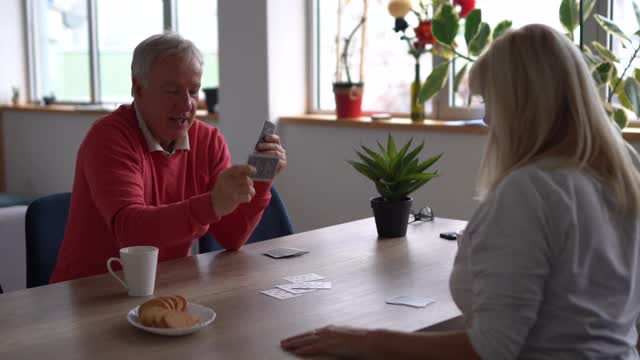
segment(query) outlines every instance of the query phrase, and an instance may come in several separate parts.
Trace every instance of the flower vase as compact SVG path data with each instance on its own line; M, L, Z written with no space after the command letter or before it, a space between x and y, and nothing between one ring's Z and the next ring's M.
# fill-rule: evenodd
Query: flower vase
M420 72L420 66L419 62L416 62L415 67L415 78L411 86L411 120L417 122L425 120L424 107L424 102L419 102L419 95L421 87Z

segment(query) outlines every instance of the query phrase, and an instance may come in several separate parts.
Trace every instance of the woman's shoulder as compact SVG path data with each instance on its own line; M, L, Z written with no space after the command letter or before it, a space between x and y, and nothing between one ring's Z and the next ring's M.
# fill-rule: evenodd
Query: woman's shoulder
M486 196L482 207L488 211L499 208L514 216L518 214L550 219L562 219L572 216L578 206L589 204L590 205L601 203L607 199L607 195L601 182L587 170L566 162L545 160L532 163L514 170L503 178L491 193Z
M507 192L527 189L550 194L570 192L574 193L578 190L582 189L586 191L601 191L601 186L600 181L588 170L570 162L557 159L543 159L521 167L514 170L503 178L496 188L496 193Z

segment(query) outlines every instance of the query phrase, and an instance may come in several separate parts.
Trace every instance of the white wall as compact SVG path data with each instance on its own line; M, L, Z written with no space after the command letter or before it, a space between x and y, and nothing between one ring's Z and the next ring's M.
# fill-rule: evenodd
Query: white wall
M258 139L262 123L269 115L268 92L267 35L267 19L266 15L267 1L237 0L236 1L218 1L219 53L220 75L219 108L220 126L228 142L233 162L244 162Z
M246 0L220 1L218 5L220 65L220 121L219 125L228 141L233 162L244 162L258 139L263 121L268 119L277 123L278 117L284 114L299 114L305 111L306 90L305 1L277 0L260 1Z
M268 0L267 21L268 29L268 76L269 85L268 89L269 119L276 121L281 115L295 115L304 113L306 109L307 91L309 87L307 81L306 40L306 32L305 1L277 0Z
M304 125L281 124L278 129L289 155L289 166L281 175L276 184L287 206L297 231L302 231L370 216L369 199L375 195L375 190L370 181L354 171L346 161L354 158L353 150L361 144L372 145L377 140L384 141L389 131L381 129L373 129ZM72 190L76 155L79 145L97 116L60 114L39 112L5 111L3 115L4 164L5 168L7 191L25 195L39 195ZM414 194L415 206L431 205L438 216L467 218L476 206L472 198L475 179L485 136L448 133L430 133L426 131L390 131L399 143L413 137L416 142L426 141L422 157L444 152L444 157L433 167L443 174ZM234 138L227 136L233 146Z
M21 98L24 100L27 94L26 87L27 82L26 77L26 64L25 60L26 50L24 32L23 0L2 0L0 7L0 33L2 37L2 44L0 47L0 57L1 61L0 72L0 104L5 104L10 102L11 98L11 86L18 86L21 90Z
M97 117L89 115L75 115L58 113L38 112L4 111L2 129L4 146L3 150L5 173L6 190L13 193L32 196L48 194L58 192L71 191L73 180L77 150L85 135Z
M374 129L288 124L280 124L279 131L288 152L289 165L276 184L286 204L296 231L303 231L371 216L369 199L377 195L371 182L352 169L346 160L354 159L354 151L360 144L371 145L377 140L384 141L389 131L381 129ZM34 112L5 112L3 134L7 191L25 195L40 195L71 190L77 150L84 136L97 117L86 115L73 116ZM476 176L485 140L484 135L418 131L395 131L390 131L399 143L406 141L412 136L416 142L425 141L425 149L422 153L421 159L444 151L444 156L433 168L442 173L413 195L415 208L428 205L434 209L436 216L468 219L476 206L473 196ZM635 142L634 146L640 151L640 142ZM227 138L233 143L233 138Z
M302 231L372 216L369 199L377 195L372 182L355 171L346 161L356 158L354 151L360 144L375 147L375 140L385 142L389 130L288 124L280 127L289 156L289 166L278 185L297 231ZM444 151L444 156L431 168L438 171L443 175L434 179L412 195L416 209L426 205L431 206L437 216L467 219L475 208L476 204L472 199L475 179L485 139L483 135L445 133L432 133L425 131L395 131L391 134L398 143L414 138L414 144L424 141L425 145L420 160Z

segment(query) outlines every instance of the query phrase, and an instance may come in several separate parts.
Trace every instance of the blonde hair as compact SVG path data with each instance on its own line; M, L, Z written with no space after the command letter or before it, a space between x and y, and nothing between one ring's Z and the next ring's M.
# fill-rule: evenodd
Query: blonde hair
M481 194L492 191L502 179L512 171L542 158L553 157L593 174L601 180L613 194L619 208L638 216L640 205L640 176L633 163L624 141L615 126L606 113L590 71L577 47L563 35L548 26L535 24L507 33L497 40L486 53L479 58L470 71L470 86L472 93L482 95L485 102L486 115L490 123L488 139L480 170L478 189Z

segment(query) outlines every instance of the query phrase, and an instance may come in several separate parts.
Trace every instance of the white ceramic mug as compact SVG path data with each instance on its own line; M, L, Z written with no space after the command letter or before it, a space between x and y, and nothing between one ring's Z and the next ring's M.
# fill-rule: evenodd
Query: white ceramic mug
M130 296L148 296L153 294L154 290L157 262L159 248L151 246L134 246L120 249L120 258L112 257L107 260L107 267L112 276L122 284L127 289ZM113 261L119 262L123 268L124 276L124 280L117 276L110 266Z

